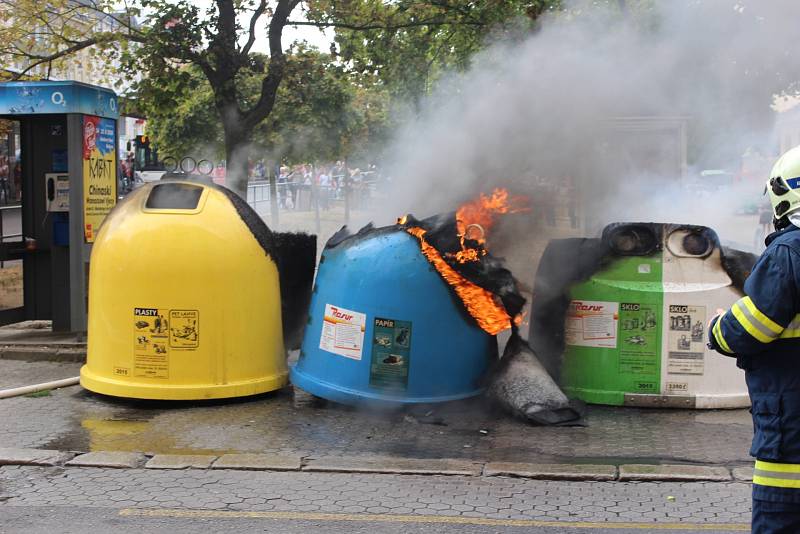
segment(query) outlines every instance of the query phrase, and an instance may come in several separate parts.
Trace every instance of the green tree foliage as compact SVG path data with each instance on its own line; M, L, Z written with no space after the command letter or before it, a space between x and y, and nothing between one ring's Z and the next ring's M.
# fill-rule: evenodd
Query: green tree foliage
M378 0L315 0L309 3L308 15L315 23L335 27L335 50L342 60L356 72L379 76L392 95L413 102L429 92L432 85L445 71L467 67L471 56L486 45L487 40L519 39L537 28L537 22L543 14L558 10L562 5L562 0L400 0L393 2Z
M286 74L278 93L273 111L252 133L248 154L252 158L267 158L279 161L296 162L338 159L351 156L364 158L373 145L381 142L388 115L382 110L385 103L378 88L366 87L358 83L326 54L301 45L287 52ZM179 81L169 87L170 97L166 102L153 98L142 98L143 111L149 118L149 132L158 145L162 155L191 155L197 158L224 158L224 133L221 119L214 104L214 94L207 80L195 66L180 70ZM252 105L258 98L260 77L248 72L236 81L245 105ZM140 83L140 91L162 93L162 89L150 79Z
M160 157L172 156L178 158L189 156L197 158L225 159L223 129L214 101L213 89L197 67L187 66L181 77L181 83L171 89L172 96L168 106L140 95L136 100L137 111L147 117L147 133L158 148ZM140 92L151 91L158 92L157 83L140 84Z
M254 139L265 149L281 159L292 161L330 160L343 156L345 140L354 132L360 119L359 113L354 107L354 87L344 70L333 62L331 56L301 46L288 57L286 75L278 94L280 104L255 132Z

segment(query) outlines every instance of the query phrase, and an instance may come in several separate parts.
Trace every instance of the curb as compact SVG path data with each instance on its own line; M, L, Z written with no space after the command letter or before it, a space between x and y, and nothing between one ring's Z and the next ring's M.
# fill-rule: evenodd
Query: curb
M66 362L84 363L86 360L86 344L61 344L55 343L51 345L4 344L0 346L0 359L11 360L37 361Z
M510 477L540 480L627 482L657 481L662 482L751 482L753 468L740 466L696 465L665 464L659 465L633 464L610 465L574 464L550 464L470 461L461 459L421 459L390 457L324 457L319 458L262 454L187 455L173 454L147 455L143 453L104 451L84 453L18 448L0 448L0 466L90 467L128 469L182 470L186 469L265 471L323 472L486 477Z

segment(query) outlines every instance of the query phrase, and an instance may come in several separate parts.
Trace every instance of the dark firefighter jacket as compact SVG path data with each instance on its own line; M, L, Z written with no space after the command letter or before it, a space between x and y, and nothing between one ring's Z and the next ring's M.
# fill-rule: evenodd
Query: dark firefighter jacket
M744 370L751 401L755 432L750 454L756 458L753 492L754 498L767 501L800 503L800 229L791 225L785 229L770 235L767 239L767 248L755 265L744 286L745 297L736 302L721 318L713 321L709 334L710 345L717 351L737 358L737 365Z

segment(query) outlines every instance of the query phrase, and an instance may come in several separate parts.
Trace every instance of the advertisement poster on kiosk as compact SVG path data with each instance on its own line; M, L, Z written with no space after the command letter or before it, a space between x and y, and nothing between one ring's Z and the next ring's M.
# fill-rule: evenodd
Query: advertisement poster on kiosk
M83 119L83 156L84 234L86 243L93 243L100 225L106 216L116 204L117 196L117 186L116 171L117 165L115 139L116 120L87 115Z

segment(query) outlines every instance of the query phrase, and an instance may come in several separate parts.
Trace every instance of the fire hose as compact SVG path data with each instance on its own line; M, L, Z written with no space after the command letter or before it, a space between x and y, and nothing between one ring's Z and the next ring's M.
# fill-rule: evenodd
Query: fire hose
M80 377L74 377L31 385L13 388L4 390L0 390L0 399L9 398L34 393L46 390L50 390L79 384Z

